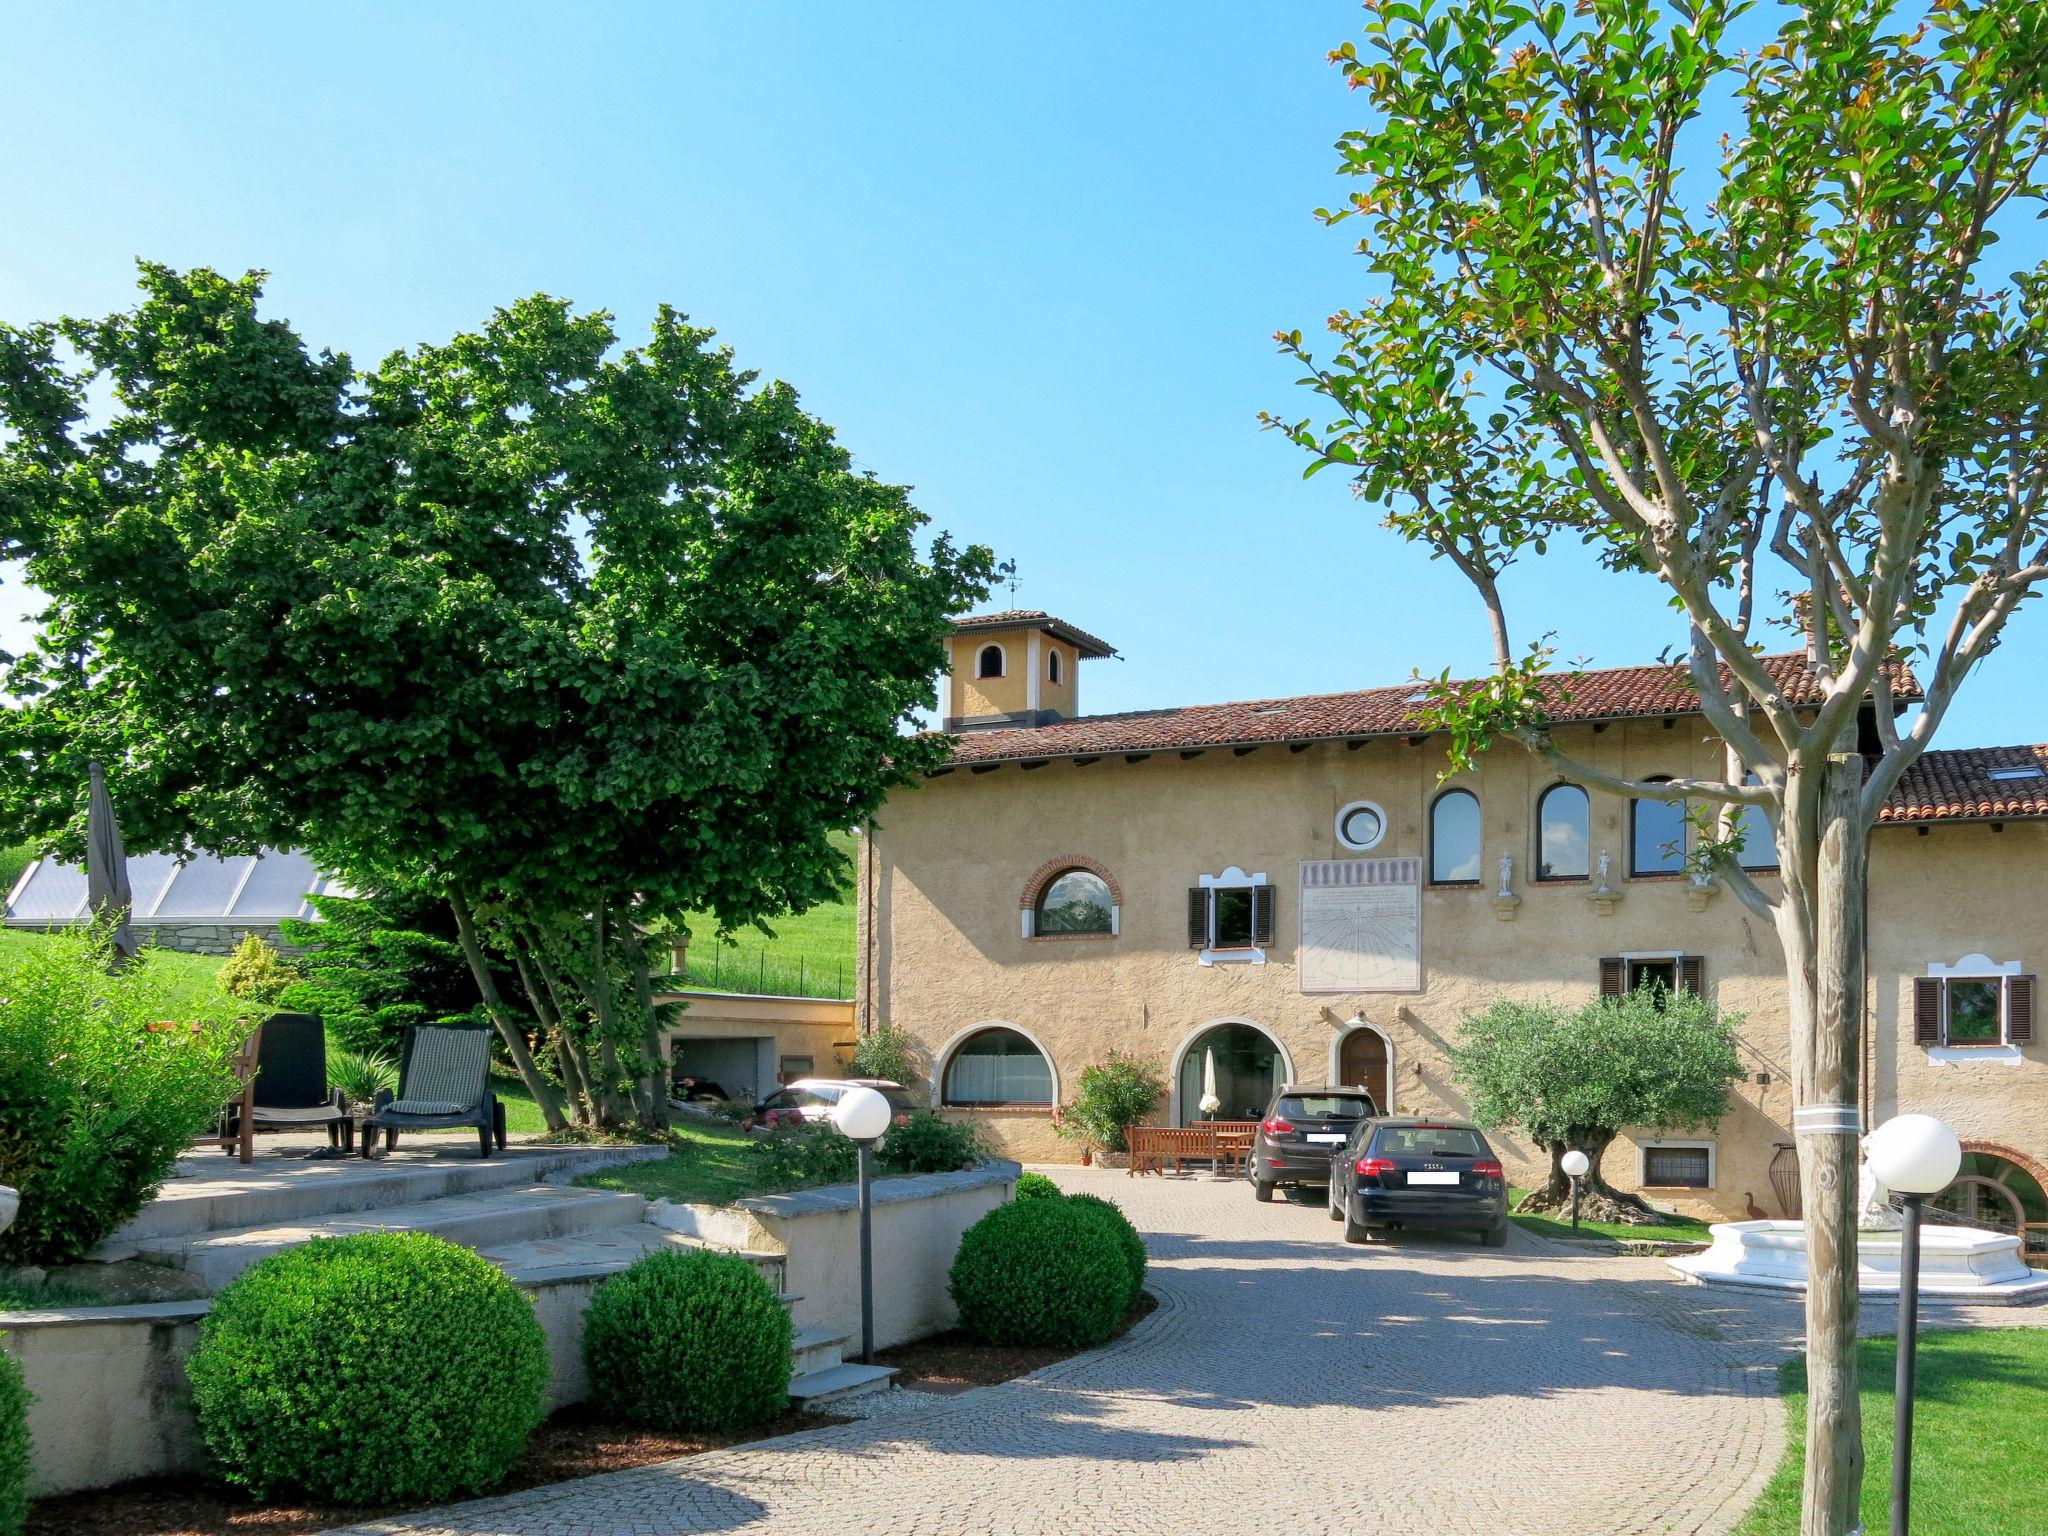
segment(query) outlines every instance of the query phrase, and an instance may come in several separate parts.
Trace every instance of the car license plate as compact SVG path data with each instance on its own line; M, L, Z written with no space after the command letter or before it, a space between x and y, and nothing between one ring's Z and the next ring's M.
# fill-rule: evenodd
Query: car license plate
M1406 1179L1410 1185L1456 1185L1460 1179L1458 1172L1409 1172Z
M1344 1142L1347 1138L1344 1133L1306 1133L1305 1140L1312 1143L1337 1144Z

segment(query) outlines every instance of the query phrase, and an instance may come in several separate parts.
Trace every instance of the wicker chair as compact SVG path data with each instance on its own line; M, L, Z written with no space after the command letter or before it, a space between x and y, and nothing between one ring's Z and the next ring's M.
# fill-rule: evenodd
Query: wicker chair
M395 1096L387 1089L377 1092L372 1115L363 1123L362 1156L371 1157L377 1130L382 1132L386 1152L395 1149L400 1131L473 1126L478 1130L481 1156L487 1158L507 1144L503 1106L489 1089L490 1033L485 1029L415 1025L406 1030L401 1051L399 1092Z

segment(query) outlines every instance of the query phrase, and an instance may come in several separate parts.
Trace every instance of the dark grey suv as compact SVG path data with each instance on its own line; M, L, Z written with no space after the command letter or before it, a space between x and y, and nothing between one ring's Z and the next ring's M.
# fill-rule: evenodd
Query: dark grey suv
M1370 1094L1362 1088L1286 1086L1276 1094L1257 1130L1246 1171L1258 1201L1271 1201L1276 1186L1292 1184L1325 1185L1330 1180L1332 1155L1344 1146L1360 1121L1378 1114Z

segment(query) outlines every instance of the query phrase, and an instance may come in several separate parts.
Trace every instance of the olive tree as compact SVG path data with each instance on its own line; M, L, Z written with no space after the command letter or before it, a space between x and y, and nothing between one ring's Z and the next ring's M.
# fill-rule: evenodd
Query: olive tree
M1331 350L1318 357L1297 330L1278 337L1324 405L1319 416L1267 419L1385 510L1387 524L1468 576L1491 625L1495 673L1470 689L1439 679L1425 721L1448 732L1457 762L1498 740L1516 742L1574 781L1629 796L1687 800L1704 809L1696 860L1774 925L1784 955L1811 1280L1806 1300L1810 1391L1803 1530L1839 1536L1853 1525L1862 1470L1855 1371L1856 1052L1868 835L1881 806L1939 729L1965 680L2047 573L2048 274L2037 236L2048 85L2048 11L2031 0L1954 0L1901 10L1878 0L1837 0L1757 11L1730 0L1582 0L1580 5L1386 0L1332 57L1372 115L1337 146L1350 195L1322 216L1358 227L1374 290L1330 320ZM1675 608L1683 668L1726 752L1723 773L1658 783L1608 774L1569 756L1549 732L1547 709L1570 691L1542 643L1517 644L1499 579L1516 558L1581 544L1610 572L1654 576ZM1735 859L1752 807L1770 820L1780 874L1754 880ZM1804 665L1767 663L1761 637L1772 620L1788 626ZM1869 711L1877 752L1858 754L1858 712ZM1993 260L2000 234L2017 229L2016 261ZM1910 665L1925 701L1904 724Z
M1561 1158L1572 1148L1585 1152L1591 1165L1581 1189L1596 1220L1654 1223L1656 1214L1639 1195L1614 1189L1604 1178L1602 1155L1626 1127L1685 1132L1715 1128L1728 1108L1730 1085L1745 1076L1736 1048L1741 1014L1721 1014L1710 1002L1688 991L1668 992L1647 985L1617 997L1601 997L1574 1009L1551 1002L1503 1001L1465 1020L1451 1053L1455 1079L1481 1126L1513 1128L1543 1148L1551 1160L1547 1181L1523 1200L1522 1210L1554 1209L1568 1202L1570 1189Z

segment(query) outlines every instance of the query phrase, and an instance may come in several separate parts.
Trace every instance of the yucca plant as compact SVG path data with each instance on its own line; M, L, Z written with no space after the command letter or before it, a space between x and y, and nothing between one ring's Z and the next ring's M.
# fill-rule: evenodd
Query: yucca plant
M339 1088L350 1103L367 1105L373 1102L379 1089L388 1089L395 1094L398 1086L398 1067L391 1057L384 1053L351 1051L330 1042L327 1051L327 1071L330 1087Z

